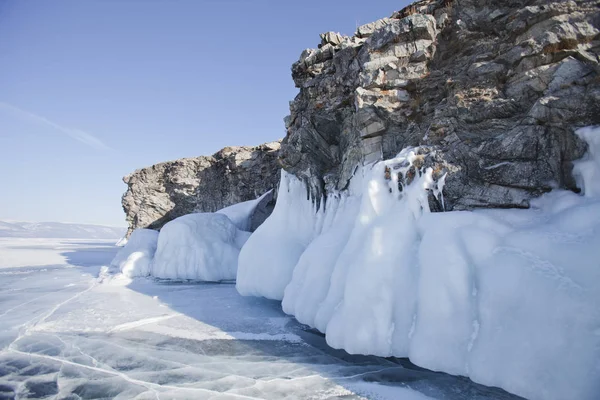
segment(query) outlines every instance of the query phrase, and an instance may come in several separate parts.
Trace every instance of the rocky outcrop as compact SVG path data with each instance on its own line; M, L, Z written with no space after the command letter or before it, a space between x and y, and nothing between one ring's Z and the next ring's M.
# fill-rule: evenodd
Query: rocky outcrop
M307 182L315 199L320 199L322 194L345 188L358 165L392 157L406 146L430 146L435 152L433 164L435 179L445 178L445 208L458 210L479 207L528 207L530 199L556 187L578 190L571 176L572 161L582 156L586 145L572 133L576 127L600 124L600 82L599 53L600 1L496 0L424 0L413 4L387 18L359 27L352 38L330 32L322 35L319 49L306 49L292 68L293 79L300 92L290 106L290 116L286 118L287 135L281 145L280 162L284 168Z
M123 195L122 202L129 226L128 235L136 228L160 229L166 223L180 216L195 212L213 212L236 203L255 199L277 186L279 179L279 168L277 164L277 152L279 148L279 142L273 142L254 147L226 147L213 155L182 159L158 164L138 170L123 178L128 187L127 192ZM254 229L268 217L274 205L273 194L265 197L252 217L252 229Z

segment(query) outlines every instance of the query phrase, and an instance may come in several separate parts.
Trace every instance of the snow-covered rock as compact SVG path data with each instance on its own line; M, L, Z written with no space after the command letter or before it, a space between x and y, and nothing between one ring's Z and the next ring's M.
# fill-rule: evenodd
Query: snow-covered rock
M600 222L600 195L597 178L600 174L600 128L587 128L576 133L590 145L586 157L577 163L574 172L584 195L558 190L533 201L531 209L460 211L444 213L429 213L432 196L443 204L442 192L444 177L434 177L434 171L415 157L416 149L406 149L396 158L365 167L349 182L362 182L362 189L330 195L319 209L306 196L307 188L293 176L283 172L278 200L274 213L247 242L240 255L237 286L239 293L283 300L283 310L325 333L328 344L355 353L405 357L426 368L467 376L482 384L500 387L529 399L595 399L600 391Z
M150 264L156 251L159 232L148 229L135 229L121 250L116 255L111 263L111 267L115 267L127 277L142 277L150 275Z
M151 275L158 278L215 281L235 279L237 268L239 251L251 233L239 230L227 216L219 213L197 213L183 216L168 223L161 229L158 241L157 250L151 266Z

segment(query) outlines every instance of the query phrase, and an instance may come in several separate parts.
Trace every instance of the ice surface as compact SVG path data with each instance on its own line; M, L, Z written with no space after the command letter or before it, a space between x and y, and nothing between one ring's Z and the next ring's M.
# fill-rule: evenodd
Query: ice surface
M130 237L122 248L111 262L111 266L121 272L128 277L142 277L150 275L150 264L156 251L159 232L154 230L146 229L137 229L132 232Z
M263 199L271 194L271 190L256 199L238 203L217 211L215 212L217 213L225 215L232 221L237 228L243 231L251 231L251 226L252 216L256 208Z
M236 278L239 250L251 234L238 229L227 216L217 213L196 213L186 215L169 222L160 231L156 253L151 265L151 275L158 278L212 281L230 280Z
M403 361L352 355L329 348L322 337L300 325L282 312L278 302L238 295L233 284L198 284L163 282L140 278L132 280L119 275L98 277L101 267L107 265L118 249L109 242L91 242L23 240L0 240L0 260L7 260L4 253L11 252L14 264L0 263L0 399L24 398L90 399L103 398L132 399L357 399L423 400L428 399L460 400L516 399L504 392L480 386L459 378L420 369ZM49 259L60 263L35 267L23 266L28 259L49 256L51 252L57 253Z
M0 221L0 237L31 238L54 238L77 239L120 239L124 234L126 229L122 228L97 225L50 222L33 223L29 222L5 221Z
M600 391L600 176L600 128L586 128L576 133L590 144L588 153L576 166L574 172L584 195L556 190L533 202L530 210L483 210L472 212L429 213L427 193L440 195L443 179L434 183L430 170L420 170L413 183L400 192L394 174L387 178L385 168L400 169L415 158L411 148L403 151L397 158L366 167L361 175L363 189L347 196L336 194L325 200L332 207L316 210L306 195L306 187L293 177L283 173L278 204L274 213L249 240L241 252L237 286L240 293L283 299L283 310L325 333L328 344L353 353L405 357L426 368L467 376L479 383L500 387L531 399L596 399Z

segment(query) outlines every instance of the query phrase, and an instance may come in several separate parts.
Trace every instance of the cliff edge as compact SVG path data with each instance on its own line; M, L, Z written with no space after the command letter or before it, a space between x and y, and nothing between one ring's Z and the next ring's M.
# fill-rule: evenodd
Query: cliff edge
M279 179L279 168L277 164L277 152L279 148L279 142L271 142L254 147L227 147L210 156L202 156L194 158L186 158L158 164L137 170L123 178L128 188L122 199L122 205L129 225L128 236L137 228L159 229L168 222L178 217L195 212L213 212L236 203L255 199L277 186ZM267 218L274 205L274 196L266 197L258 209L252 227L254 229Z
M280 157L284 169L306 181L315 199L346 187L357 165L393 158L401 149L411 146L430 146L436 153L434 180L445 176L444 203L432 206L452 210L479 208L527 208L531 199L554 188L578 190L571 176L572 161L584 155L586 145L573 134L575 128L600 124L599 32L600 10L598 1L424 0L413 4L387 18L359 27L353 37L345 37L333 32L322 34L319 49L306 49L292 68L293 79L300 92L290 105L290 116L286 118L287 136L282 142Z

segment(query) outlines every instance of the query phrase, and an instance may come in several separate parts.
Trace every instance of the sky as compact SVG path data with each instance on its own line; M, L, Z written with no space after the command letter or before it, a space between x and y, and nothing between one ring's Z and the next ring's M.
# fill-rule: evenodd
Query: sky
M290 68L305 48L316 48L320 33L334 30L350 36L359 25L388 16L409 2L382 0L375 2L360 0L329 1L239 0L0 0L0 168L2 179L0 186L0 219L37 222L52 221L126 226L120 199L126 188L121 178L136 169L164 161L212 154L224 146L258 144L279 139L285 134L283 119L288 113L289 103L298 92L291 78Z

